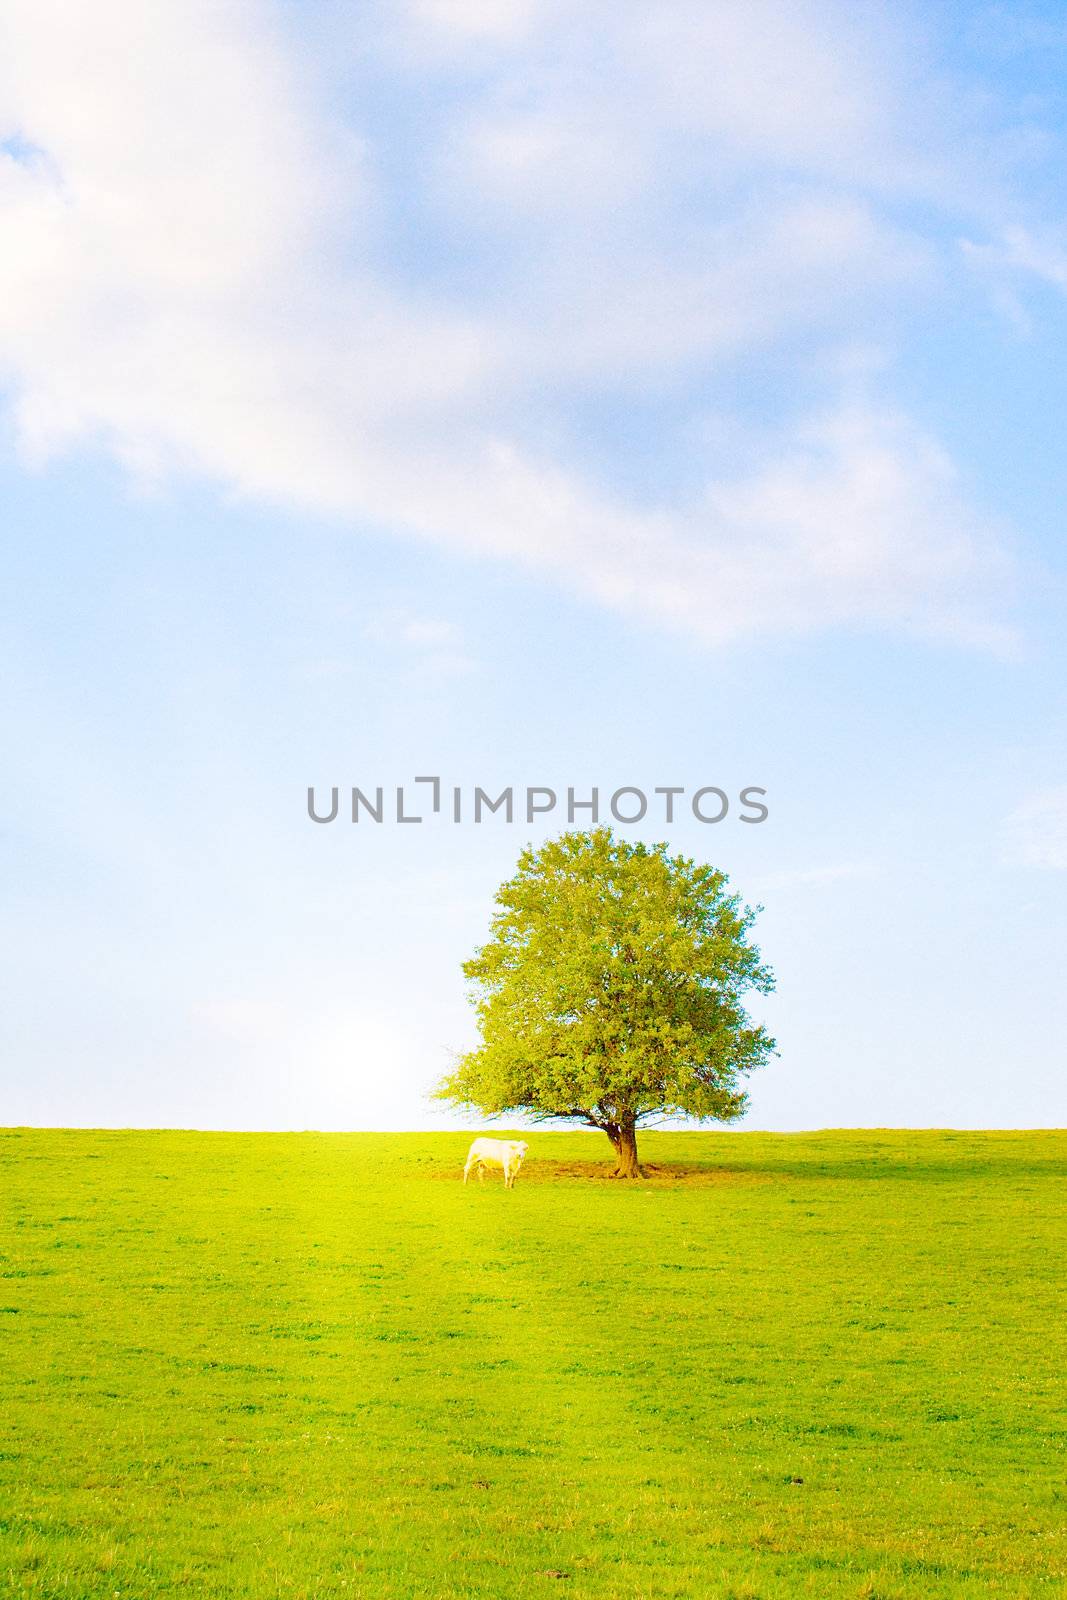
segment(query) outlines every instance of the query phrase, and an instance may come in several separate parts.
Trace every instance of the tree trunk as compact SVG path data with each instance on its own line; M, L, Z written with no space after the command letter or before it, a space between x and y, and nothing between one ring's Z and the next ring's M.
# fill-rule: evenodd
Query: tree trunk
M636 1126L630 1122L618 1125L611 1125L606 1130L616 1155L616 1167L612 1176L629 1179L641 1179L644 1175L638 1163L636 1132Z

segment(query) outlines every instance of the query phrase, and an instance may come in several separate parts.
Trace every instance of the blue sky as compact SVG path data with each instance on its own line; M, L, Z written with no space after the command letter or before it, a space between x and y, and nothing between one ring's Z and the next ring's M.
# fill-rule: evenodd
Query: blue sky
M427 772L464 787L765 786L769 821L635 828L722 865L761 915L761 944L780 985L764 1009L782 1053L753 1083L748 1126L1064 1124L1066 765L1064 752L1063 357L1067 327L1067 28L1056 8L752 3L563 6L550 0L417 0L352 10L329 4L69 8L15 0L0 53L0 478L5 556L3 705L2 1120L12 1123L372 1128L443 1125L425 1094L472 1032L458 965L485 933L492 895L526 838L560 825L311 825L306 786L393 785Z

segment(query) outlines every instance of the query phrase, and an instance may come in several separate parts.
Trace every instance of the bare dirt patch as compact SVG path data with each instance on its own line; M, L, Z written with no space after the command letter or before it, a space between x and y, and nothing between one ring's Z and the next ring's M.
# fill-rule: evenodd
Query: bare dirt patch
M646 1183L670 1186L706 1186L773 1181L770 1175L766 1173L681 1163L658 1164L642 1162L642 1171ZM616 1178L610 1162L541 1160L529 1159L520 1175L536 1181L552 1181L571 1179L616 1183L633 1181Z
M741 1170L679 1163L665 1164L642 1163L645 1184L666 1187L709 1187L726 1185L771 1183L774 1175L761 1171ZM578 1180L597 1183L616 1184L633 1181L635 1187L640 1187L640 1181L619 1179L614 1175L610 1161L562 1160L527 1158L517 1181L523 1185ZM426 1175L442 1181L462 1181L462 1170L438 1169ZM498 1175L486 1174L485 1182L501 1181Z

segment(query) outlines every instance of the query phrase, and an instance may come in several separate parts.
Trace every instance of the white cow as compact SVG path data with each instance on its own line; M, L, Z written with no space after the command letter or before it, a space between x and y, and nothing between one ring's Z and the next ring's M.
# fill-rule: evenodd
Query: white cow
M504 1172L505 1187L510 1188L514 1186L514 1182L528 1149L526 1141L511 1141L479 1137L471 1143L464 1171L463 1182L466 1183L472 1166L477 1166L479 1181L484 1181L485 1167L500 1166Z

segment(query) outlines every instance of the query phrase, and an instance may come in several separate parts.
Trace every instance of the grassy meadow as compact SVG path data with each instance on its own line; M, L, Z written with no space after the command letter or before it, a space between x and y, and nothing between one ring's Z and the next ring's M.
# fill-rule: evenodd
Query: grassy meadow
M834 1132L793 1136L727 1132L645 1135L641 1155L657 1169L644 1185L606 1181L608 1143L601 1136L536 1132L515 1190L459 1182L468 1135L183 1134L179 1132L0 1131L0 1596L389 1597L760 1597L1053 1597L1067 1593L1067 1319L1063 1315L1067 1133Z

